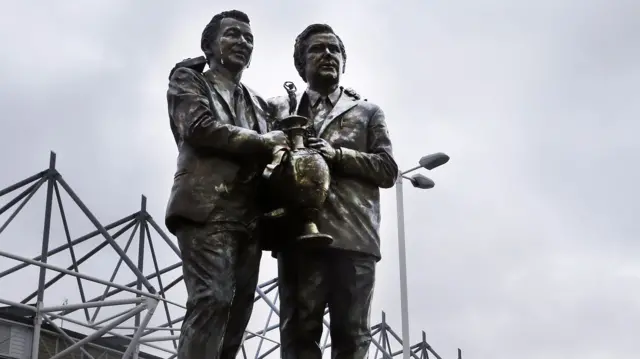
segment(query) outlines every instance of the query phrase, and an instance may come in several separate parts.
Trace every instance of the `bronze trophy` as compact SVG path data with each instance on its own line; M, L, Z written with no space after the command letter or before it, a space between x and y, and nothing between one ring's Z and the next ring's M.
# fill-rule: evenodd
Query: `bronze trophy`
M305 142L313 133L313 125L310 119L295 114L297 102L295 93L296 89L292 82L285 82L284 86L289 95L290 115L285 118L276 120L274 129L283 131L288 135L291 145L291 149L280 148L274 151L274 159L266 168L262 176L269 181L269 186L274 192L284 207L271 213L278 212L286 216L292 214L303 221L301 232L296 238L297 243L311 247L326 246L334 240L330 235L320 233L315 222L319 212L327 196L331 178L328 164L317 150L305 147Z

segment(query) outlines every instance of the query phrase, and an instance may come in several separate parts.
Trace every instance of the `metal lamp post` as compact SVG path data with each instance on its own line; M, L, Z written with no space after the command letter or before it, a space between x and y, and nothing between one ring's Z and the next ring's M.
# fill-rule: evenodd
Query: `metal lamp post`
M403 191L403 179L409 180L414 187L422 189L429 189L435 186L434 181L424 175L418 174L409 177L408 174L421 168L431 170L444 164L449 161L449 156L443 153L439 152L422 157L419 161L417 166L401 173L396 182L397 217L398 237L399 259L401 306L402 329L403 359L410 359L410 346L408 300L407 275L406 264L405 230Z

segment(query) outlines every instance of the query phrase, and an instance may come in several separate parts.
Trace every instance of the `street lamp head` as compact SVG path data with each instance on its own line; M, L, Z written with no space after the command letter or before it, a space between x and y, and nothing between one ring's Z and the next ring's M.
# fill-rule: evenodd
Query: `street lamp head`
M427 170L431 170L445 164L449 161L450 157L442 152L432 154L422 157L419 161L419 165Z
M434 187L435 185L434 181L427 177L421 174L417 174L408 179L410 180L410 181L414 187L422 189L430 189Z

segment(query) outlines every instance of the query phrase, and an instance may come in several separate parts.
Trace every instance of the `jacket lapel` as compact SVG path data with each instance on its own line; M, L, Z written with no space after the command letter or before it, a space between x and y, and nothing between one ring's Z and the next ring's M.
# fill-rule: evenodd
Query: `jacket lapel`
M224 110L223 112L226 116L228 120L227 122L231 123L237 126L239 125L236 120L235 111L233 111L230 105L231 103L231 98L232 94L218 84L211 70L209 70L204 73L205 77L208 81L216 94L223 100L221 104ZM217 104L213 104L214 106Z
M254 92L249 88L243 84L242 85L249 95L251 101L251 105L259 128L259 132L263 134L267 132L267 124L266 122L267 114L264 108L260 104Z
M357 102L350 97L342 93L339 98L337 104L333 108L323 123L317 135L318 137L322 137L322 136L331 123L335 121L339 117L352 108L356 106Z

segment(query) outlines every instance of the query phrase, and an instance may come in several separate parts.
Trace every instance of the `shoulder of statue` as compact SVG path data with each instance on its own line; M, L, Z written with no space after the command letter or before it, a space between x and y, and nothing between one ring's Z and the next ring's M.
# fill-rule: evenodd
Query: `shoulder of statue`
M270 122L277 121L280 113L286 112L288 108L288 101L287 96L280 95L280 96L271 97L265 99L267 110L268 108L269 117L268 121Z
M288 97L285 95L281 95L277 96L271 97L266 100L270 105L278 107L288 105Z
M343 87L343 93L355 100L360 100L367 101L367 99L363 99L361 95L354 90L353 88L349 87Z
M171 77L176 70L180 68L187 68L191 70L201 74L204 70L206 63L206 58L203 56L195 58L188 58L181 61L175 64L175 65L170 72L169 79L171 79Z

